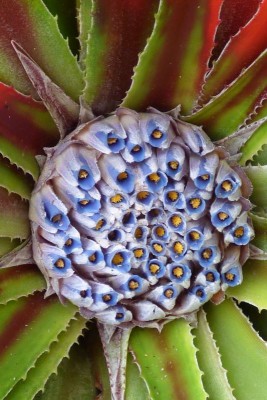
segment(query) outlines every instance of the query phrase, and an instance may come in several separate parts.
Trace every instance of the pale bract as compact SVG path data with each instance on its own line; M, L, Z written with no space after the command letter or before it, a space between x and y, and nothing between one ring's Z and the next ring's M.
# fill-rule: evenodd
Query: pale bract
M216 294L224 292L228 287L240 284L242 280L242 266L248 255L248 245L253 236L253 230L247 214L250 208L248 180L240 168L230 163L227 152L221 147L216 147L200 128L181 121L168 114L151 109L146 113L139 113L120 107L114 114L106 118L99 117L79 127L52 149L47 149L47 159L32 196L30 208L34 259L46 278L49 294L56 292L62 301L68 300L79 307L81 314L88 318L97 318L101 323L128 327L136 325L147 326L182 316L188 316Z

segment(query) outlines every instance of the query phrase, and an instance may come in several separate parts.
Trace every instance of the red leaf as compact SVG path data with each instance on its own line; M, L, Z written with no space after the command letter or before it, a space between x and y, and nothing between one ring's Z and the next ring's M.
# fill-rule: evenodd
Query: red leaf
M206 102L213 96L219 93L225 86L229 84L240 74L243 69L248 67L265 49L267 46L267 32L266 27L267 5L267 0L263 0L263 1L255 17L230 40L219 58L215 63L210 73L207 78L207 81L204 87L204 101Z
M222 50L231 37L235 35L241 27L246 25L247 22L251 19L258 9L259 5L262 0L224 0L222 8L220 17L221 19L221 23L218 28L216 35L216 41L217 45L213 53L214 56L213 59L217 59L219 56Z
M153 27L154 21L154 14L157 8L158 0L151 0L147 1L139 0L118 0L114 1L106 0L95 0L92 12L92 29L90 33L89 48L86 63L86 75L87 87L85 91L85 98L88 104L92 106L93 110L96 114L100 114L109 112L115 109L123 99L126 91L130 87L133 68L137 62L139 53L144 47Z
M208 67L208 63L214 43L214 38L219 19L220 8L223 0L214 0L210 1L202 0L189 1L185 0L163 0L161 4L156 20L155 28L142 55L136 68L132 86L128 92L123 105L140 110L152 105L161 110L167 110L181 104L184 113L190 112L194 106L200 92Z

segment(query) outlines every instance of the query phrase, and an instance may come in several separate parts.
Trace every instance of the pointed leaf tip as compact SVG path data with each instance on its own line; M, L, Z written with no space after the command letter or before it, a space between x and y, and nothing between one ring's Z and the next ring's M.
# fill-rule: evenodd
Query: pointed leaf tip
M14 41L12 41L12 45L18 56L28 76L35 88L38 94L43 101L59 129L62 137L73 130L77 126L79 115L79 106L69 96L65 94L63 90L57 86L27 54L23 48Z

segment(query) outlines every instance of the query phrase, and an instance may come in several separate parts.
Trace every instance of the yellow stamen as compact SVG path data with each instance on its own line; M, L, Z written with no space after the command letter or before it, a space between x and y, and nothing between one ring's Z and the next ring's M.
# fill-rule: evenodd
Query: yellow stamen
M141 239L143 235L143 232L141 228L139 227L137 227L135 231L135 234L134 235L136 239Z
M160 269L159 265L154 263L152 263L149 265L149 269L152 275L153 273L153 275L157 274Z
M218 215L219 220L223 221L227 219L228 218L228 214L224 212L219 212Z
M208 248L204 250L201 255L202 257L203 258L207 260L211 258L212 254L212 250L209 248Z
M123 255L119 252L120 253L116 253L112 259L112 264L113 264L117 266L122 264L124 260L124 259Z
M178 266L176 268L175 266L172 270L172 274L176 277L179 278L183 276L184 275L184 271L182 267Z
M130 290L135 290L139 287L139 283L135 280L133 279L128 282L128 286Z
M96 253L93 253L92 255L88 257L89 261L91 262L95 262L96 260Z
M201 204L201 199L199 198L192 198L190 201L190 205L191 205L193 209L195 209L199 208L199 207Z
M157 183L160 181L160 177L157 173L153 173L148 176L148 177L150 181Z
M119 181L123 181L127 179L128 178L128 174L125 170L124 172L119 173L117 177L117 178Z
M82 168L79 172L78 177L80 179L85 179L87 178L89 174L87 170L83 169Z
M206 280L210 282L214 282L215 278L213 273L210 272L206 274Z
M124 313L116 313L115 319L117 320L122 319L124 315L122 314Z
M173 202L177 201L179 197L179 193L175 191L169 191L168 194L169 201L170 200Z
M149 195L149 192L147 191L142 191L137 194L137 198L138 200L142 200L146 199Z
M166 233L164 228L160 226L161 227L157 227L155 233L156 231L157 236L161 237L165 235L165 233Z
M192 231L189 233L190 239L194 241L195 240L199 240L200 238L200 233L196 231Z
M104 226L105 220L104 219L100 219L97 223L95 227L95 230L99 230Z
M88 205L90 201L85 199L81 200L79 202L80 205L84 206Z
M160 130L156 129L152 132L152 135L155 140L156 139L160 139L163 135L163 134Z
M105 302L109 302L112 298L110 294L106 294L102 296L102 300Z
M135 145L137 146L134 146L132 150L133 152L137 152L141 150L141 147L139 145Z
M174 293L175 292L171 289L166 289L164 292L165 297L170 298L172 298Z
M177 161L170 161L168 164L169 168L173 170L177 170L179 167L179 162Z
M118 139L116 138L109 138L107 141L109 145L112 145L117 143Z
M115 204L119 203L123 200L123 196L121 194L117 194L113 196L110 198L111 203L115 203Z
M57 223L61 221L62 219L62 214L56 214L56 215L52 217L52 221L53 223Z
M179 241L178 241L174 243L173 248L175 252L175 253L180 254L182 254L184 250L184 248L183 244Z
M171 218L171 222L174 227L178 227L182 222L182 218L178 215L173 215Z
M225 274L226 279L229 281L233 281L235 277L236 276L232 273L229 272Z
M209 178L209 174L203 174L205 175L201 175L200 177L203 181L207 181Z
M226 180L222 182L221 187L224 191L228 192L232 190L233 187L231 181L227 180Z
M139 248L140 249L136 249L135 248L134 253L135 258L141 258L144 254L144 250Z
M158 243L154 243L153 246L154 250L159 253L162 252L163 248L163 246L162 245Z
M70 246L72 245L73 241L70 237L69 239L67 239L66 243L65 241L65 246L69 247Z
M55 262L54 266L55 264L55 267L61 269L65 267L65 263L63 259L61 258L60 258Z
M238 227L234 232L234 236L238 238L242 237L244 234L244 228L242 227Z

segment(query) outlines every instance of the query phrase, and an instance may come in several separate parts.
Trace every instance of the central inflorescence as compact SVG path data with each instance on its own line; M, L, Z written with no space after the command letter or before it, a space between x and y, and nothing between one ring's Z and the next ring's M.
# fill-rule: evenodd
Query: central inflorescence
M147 324L164 319L187 315L196 310L211 297L228 287L240 284L242 279L242 266L248 255L248 244L254 234L247 213L250 208L249 195L249 181L241 169L227 163L227 153L221 148L215 147L201 129L154 110L141 114L122 108L109 118L98 118L79 127L56 147L47 151L47 160L31 199L30 218L32 223L34 259L48 281L49 293L56 292L62 300L67 299L80 307L80 312L88 318L95 317L105 324Z

